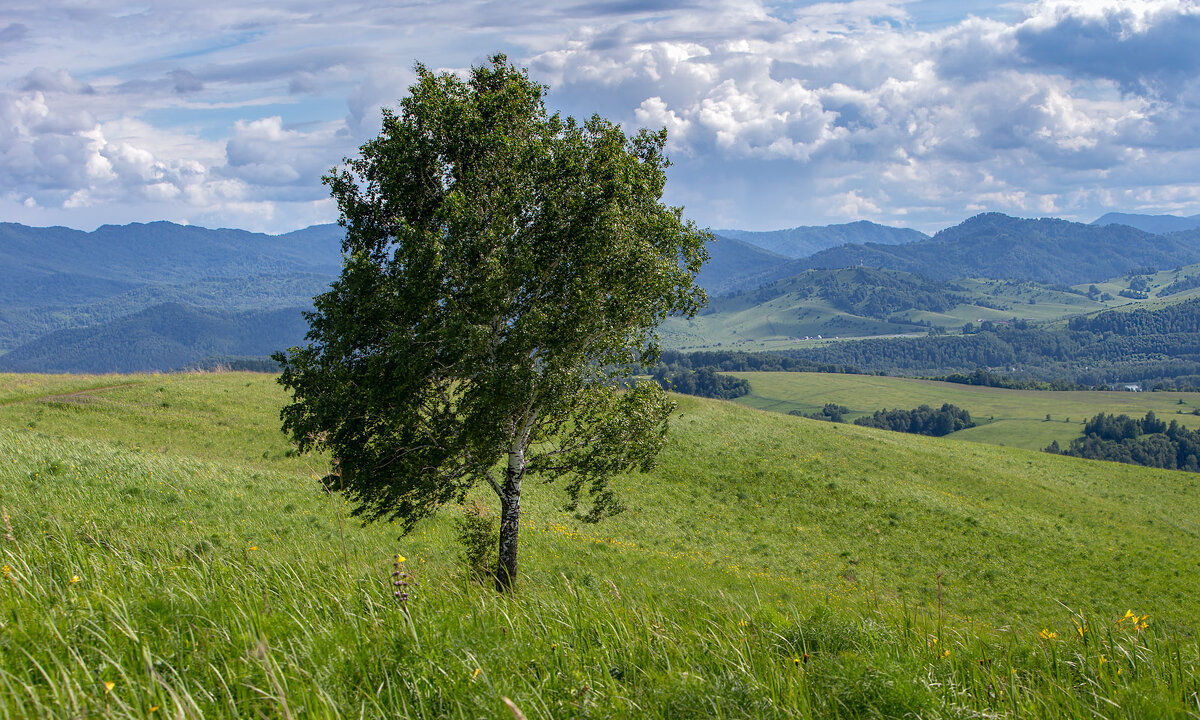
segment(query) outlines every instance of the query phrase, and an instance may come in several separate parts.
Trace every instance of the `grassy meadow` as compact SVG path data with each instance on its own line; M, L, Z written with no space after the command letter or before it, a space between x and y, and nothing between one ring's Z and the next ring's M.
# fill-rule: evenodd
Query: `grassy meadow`
M268 375L231 373L114 377L0 375L0 501L8 517L0 535L0 717L521 717L616 717L1197 717L1200 477L813 421L682 396L658 470L617 480L627 512L593 526L562 510L557 488L529 482L522 534L522 577L511 599L470 582L457 557L452 506L405 538L389 525L362 526L316 480L325 470L320 458L295 456L276 427L283 394ZM390 573L396 552L414 583L407 603L393 598Z
M939 407L949 402L969 411L977 426L954 434L953 439L1040 450L1056 440L1064 447L1073 439L1082 435L1086 420L1101 412L1141 417L1151 410L1166 423L1175 420L1190 428L1200 427L1200 415L1191 414L1200 407L1200 393L1099 391L1046 392L983 387L909 378L863 375L808 373L748 372L730 374L750 381L751 393L734 401L749 407L783 413L796 410L806 413L818 411L828 402L850 407L849 420L882 409L911 409L923 404Z

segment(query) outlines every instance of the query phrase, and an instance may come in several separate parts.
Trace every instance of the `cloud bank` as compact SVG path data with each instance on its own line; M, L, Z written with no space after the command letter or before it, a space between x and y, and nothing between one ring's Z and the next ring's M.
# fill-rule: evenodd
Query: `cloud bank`
M864 219L934 230L983 210L1088 220L1108 210L1200 213L1200 4L1195 0L1045 0L1018 9L973 2L970 15L929 23L920 4L869 0L777 6L752 2L630 2L408 4L386 8L343 8L308 1L101 12L66 3L18 3L0 21L0 213L8 220L77 226L160 218L278 232L337 217L319 177L378 130L379 109L403 96L414 60L457 71L503 50L551 88L550 105L581 116L597 112L632 126L668 127L674 163L668 197L704 225L761 229Z

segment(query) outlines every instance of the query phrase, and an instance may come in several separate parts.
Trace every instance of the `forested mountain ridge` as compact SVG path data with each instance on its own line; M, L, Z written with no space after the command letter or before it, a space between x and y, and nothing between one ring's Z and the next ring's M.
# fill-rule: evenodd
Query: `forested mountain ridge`
M0 372L140 372L178 369L211 356L263 356L301 342L308 327L300 307L234 312L166 303L97 326L53 332L0 356Z
M751 289L798 272L794 260L747 242L721 235L715 235L713 240L708 244L709 260L702 268L696 279L697 284L704 288L711 297Z
M0 223L0 265L22 277L42 277L62 274L142 284L150 282L186 282L209 276L229 277L268 273L305 272L336 274L341 267L341 238L345 230L336 225L320 225L276 236L233 229L210 229L159 221L118 226L104 225L89 233L62 227L37 228L11 223Z
M35 228L13 223L0 223L0 265L6 275L0 285L0 352L13 350L55 331L90 328L89 332L104 335L106 324L161 304L179 304L224 312L307 307L314 295L324 290L340 270L342 227L324 224L276 236L229 229L211 229L156 221L120 226L105 225L89 233L62 227Z
M928 238L927 234L911 229L887 226L867 221L857 221L851 223L822 226L801 226L793 228L769 231L717 230L718 235L743 241L793 259L805 257L826 249L852 243L872 243L884 245L894 245L914 242Z
M861 265L918 273L934 279L950 280L965 277L1001 278L1059 284L1073 284L1099 281L1145 267L1160 269L1200 262L1200 239L1187 234L1155 235L1122 225L1097 226L1049 218L1023 220L998 213L985 213L971 218L928 239L903 245L889 246L875 243L843 245L797 261L808 268L835 268Z

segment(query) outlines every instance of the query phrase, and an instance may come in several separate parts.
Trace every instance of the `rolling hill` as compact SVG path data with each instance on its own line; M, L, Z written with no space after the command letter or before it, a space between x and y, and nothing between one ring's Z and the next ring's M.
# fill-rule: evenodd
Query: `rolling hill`
M1009 322L1013 317L1042 322L1105 308L1107 304L1081 294L1027 282L969 279L949 283L903 272L860 267L835 270L810 270L750 291L710 299L710 305L692 319L670 318L661 327L664 346L678 349L721 346L738 349L777 349L807 346L833 338L882 336L901 334L925 334L932 328L957 332L968 322Z

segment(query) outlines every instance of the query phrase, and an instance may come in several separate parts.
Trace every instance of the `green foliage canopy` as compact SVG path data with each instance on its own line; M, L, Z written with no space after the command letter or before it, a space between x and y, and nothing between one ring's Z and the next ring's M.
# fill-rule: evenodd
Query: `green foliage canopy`
M546 112L544 88L498 55L463 79L416 66L418 78L397 114L384 110L381 135L361 146L361 155L326 177L346 228L344 268L330 291L316 298L307 345L277 356L284 368L280 381L295 397L282 411L283 426L302 450L325 447L338 460L342 485L362 518L401 520L406 529L447 502L460 501L475 483L486 480L501 500L500 583L505 586L514 578L521 478L532 472L549 481L564 477L570 509L587 495L593 520L620 508L607 482L616 472L650 468L663 442L672 403L654 382L621 391L618 381L632 366L653 364L659 352L654 328L670 313L693 314L707 299L693 281L705 259L709 235L660 201L666 179L665 130L626 136L619 126L595 116L583 123Z

